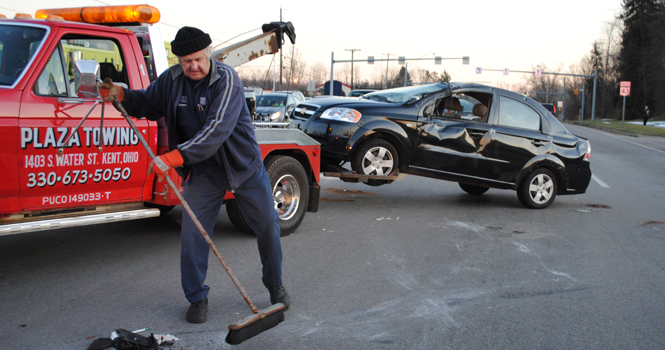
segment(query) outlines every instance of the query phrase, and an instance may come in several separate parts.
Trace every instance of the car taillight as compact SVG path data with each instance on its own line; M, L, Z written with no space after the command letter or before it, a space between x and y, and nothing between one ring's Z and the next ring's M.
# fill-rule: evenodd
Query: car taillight
M557 112L556 106L553 105L554 114L558 113Z
M588 148L587 149L586 156L585 154L584 160L589 161L590 161L591 149L590 143L587 141Z

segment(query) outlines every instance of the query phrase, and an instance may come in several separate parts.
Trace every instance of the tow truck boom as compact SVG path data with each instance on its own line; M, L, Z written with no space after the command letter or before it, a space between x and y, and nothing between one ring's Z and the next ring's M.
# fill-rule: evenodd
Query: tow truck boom
M291 22L272 22L262 26L263 33L241 42L220 49L213 52L213 57L221 61L234 67L238 66L265 55L278 53L284 42L283 34L287 34L292 44L295 44L295 31Z

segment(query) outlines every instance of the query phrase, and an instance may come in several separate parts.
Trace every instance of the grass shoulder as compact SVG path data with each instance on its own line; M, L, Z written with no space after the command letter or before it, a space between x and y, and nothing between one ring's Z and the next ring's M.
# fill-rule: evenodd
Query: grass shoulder
M665 137L665 128L652 126L646 125L648 126L639 125L626 122L622 124L622 120L596 120L592 121L573 121L569 123L573 124L616 131L641 135L656 136ZM653 122L651 119L649 122Z

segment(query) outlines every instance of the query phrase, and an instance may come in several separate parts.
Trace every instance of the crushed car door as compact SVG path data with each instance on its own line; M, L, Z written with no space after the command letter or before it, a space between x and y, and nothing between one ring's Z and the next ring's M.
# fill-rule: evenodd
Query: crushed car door
M414 156L411 166L419 170L433 171L436 173L469 176L475 176L479 169L486 166L482 164L487 161L481 153L491 137L491 125L487 124L488 108L491 94L487 96L484 103L468 94L458 93L438 100L435 105L431 114L420 128L418 145L414 151Z

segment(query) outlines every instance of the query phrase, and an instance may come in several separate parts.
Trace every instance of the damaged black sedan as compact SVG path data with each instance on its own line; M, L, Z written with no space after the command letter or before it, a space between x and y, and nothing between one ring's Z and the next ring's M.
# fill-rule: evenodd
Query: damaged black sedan
M560 195L585 193L591 178L589 141L572 134L539 103L514 92L477 84L435 83L373 92L356 99L330 97L307 101L299 104L292 114L291 123L321 143L322 157L322 169L336 169L348 162L357 174L369 175L369 185L385 184L384 176L405 173L458 182L463 191L475 195L484 194L489 188L516 189L519 201L528 208L546 208Z

